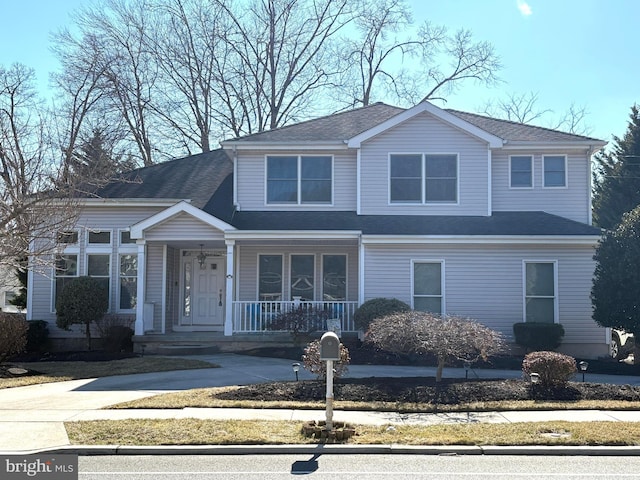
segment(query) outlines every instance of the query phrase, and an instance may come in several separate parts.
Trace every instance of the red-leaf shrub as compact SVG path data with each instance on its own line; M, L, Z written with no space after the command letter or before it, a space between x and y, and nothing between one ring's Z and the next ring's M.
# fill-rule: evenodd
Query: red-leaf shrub
M9 358L22 352L26 346L27 340L27 334L29 326L23 314L19 314L0 312L0 364Z

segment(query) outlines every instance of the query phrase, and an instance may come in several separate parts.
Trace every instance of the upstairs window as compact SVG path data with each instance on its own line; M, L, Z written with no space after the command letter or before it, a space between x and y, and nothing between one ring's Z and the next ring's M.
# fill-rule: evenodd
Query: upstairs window
M532 188L533 184L533 156L510 156L510 188Z
M543 156L544 183L544 187L567 187L566 174L566 156L562 155L554 155L552 156Z
M458 199L458 154L391 154L390 159L390 203L412 203L419 204L442 203L456 203Z
M328 156L267 156L267 204L330 204L332 200L332 158Z

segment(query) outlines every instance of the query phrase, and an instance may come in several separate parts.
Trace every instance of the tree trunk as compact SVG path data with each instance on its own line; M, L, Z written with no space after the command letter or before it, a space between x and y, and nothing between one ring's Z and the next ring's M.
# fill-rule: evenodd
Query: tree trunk
M85 333L87 345L87 350L90 351L91 351L91 340L90 323L86 323L85 326Z

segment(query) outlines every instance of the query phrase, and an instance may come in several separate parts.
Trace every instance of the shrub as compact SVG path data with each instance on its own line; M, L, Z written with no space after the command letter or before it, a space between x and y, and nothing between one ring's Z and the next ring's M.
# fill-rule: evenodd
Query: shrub
M405 312L411 310L410 306L404 302L394 298L374 298L363 303L354 313L354 321L356 328L366 332L369 328L369 326L373 320L395 313Z
M434 354L438 361L436 377L436 381L441 381L443 368L448 361L459 360L472 363L498 353L504 349L504 342L501 334L473 320L454 316L438 316L427 312L409 311L389 315L375 320L371 323L367 337L367 341L384 350L394 353L403 353Z
M7 359L22 352L27 342L27 332L29 327L23 314L16 314L0 312L0 364L4 363Z
M564 328L561 324L555 323L545 323L527 322L525 323L517 323L513 325L513 330L516 343L528 349L528 351L542 351L555 350L560 344L565 333Z
M304 351L302 358L303 362L303 367L311 373L317 375L319 379L326 379L326 361L320 360L320 340L314 340L308 344ZM334 371L334 378L339 378L347 373L350 361L349 350L340 342L340 360L333 363Z
M565 385L576 371L576 363L573 357L556 352L546 351L540 351L527 354L523 360L522 369L526 378L530 379L532 373L537 373L539 376L539 385L546 388Z
M32 320L28 322L28 327L26 347L25 349L27 352L40 353L47 351L49 333L48 326L48 322L43 320Z
M91 351L91 324L100 320L108 310L108 295L103 284L98 280L94 278L85 276L76 278L67 284L62 291L56 306L57 314L57 318L56 322L57 326L67 331L72 324L81 324L85 325L85 334L87 341L87 349Z
M127 326L123 325L114 325L109 327L106 333L103 337L103 347L106 352L133 352L133 345L132 338L134 334L134 330Z
M332 312L321 308L311 307L305 305L301 305L291 310L278 314L268 326L268 330L283 331L288 331L292 336L296 345L302 335L322 331L325 329L327 319L332 318Z

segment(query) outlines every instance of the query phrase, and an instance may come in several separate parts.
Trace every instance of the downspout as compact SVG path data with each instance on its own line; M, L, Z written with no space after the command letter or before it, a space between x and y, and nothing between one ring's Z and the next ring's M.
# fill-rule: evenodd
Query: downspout
M233 175L233 204L236 209L238 204L237 191L238 183L237 160L237 150L235 144L232 148L232 153Z
M596 152L597 148L592 145L587 149L588 173L588 186L587 197L588 225L592 225L592 203L593 173L593 168L592 155Z
M357 156L356 161L356 196L357 194L356 203L356 211L357 215L361 215L361 148L358 148L356 152Z
M488 196L487 203L488 209L487 216L492 216L492 152L491 148L488 148L488 180L487 178L488 186Z

